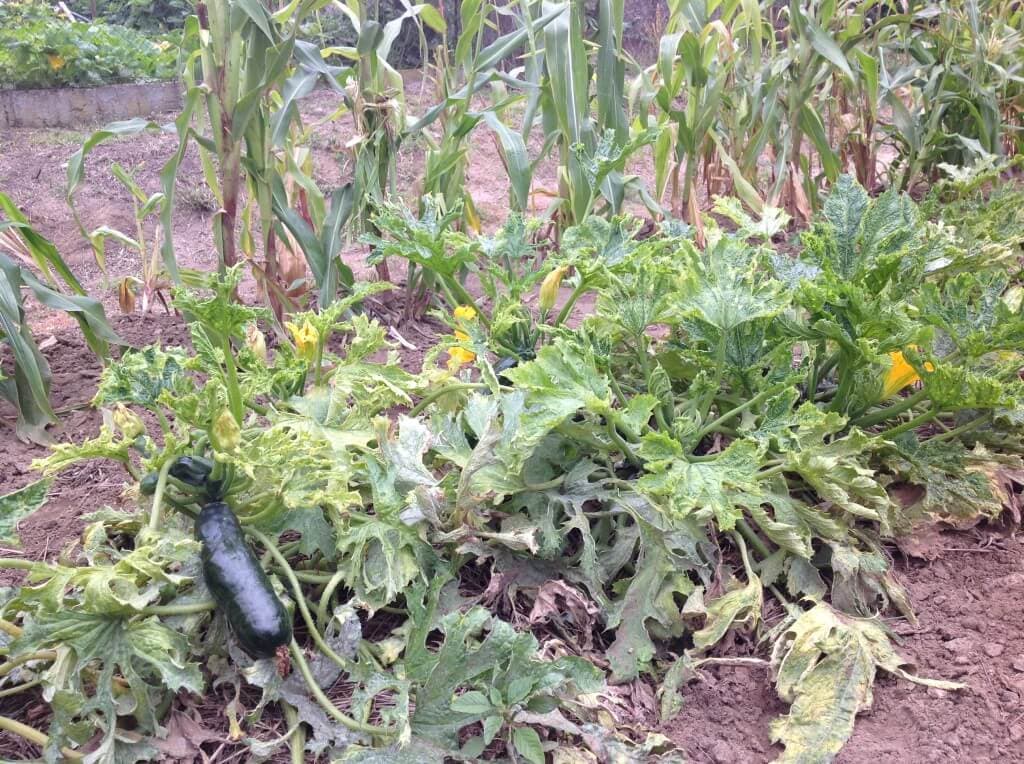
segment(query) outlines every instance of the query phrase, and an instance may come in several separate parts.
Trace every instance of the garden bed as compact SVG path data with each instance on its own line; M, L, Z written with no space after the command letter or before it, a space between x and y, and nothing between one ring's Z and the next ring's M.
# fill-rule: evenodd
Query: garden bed
M913 543L914 557L891 547L898 578L909 591L921 625L916 630L900 619L889 620L900 638L900 650L922 674L963 681L968 688L955 693L921 687L888 676L877 683L872 711L858 718L853 736L836 760L842 764L872 764L898 757L907 762L966 762L992 764L1024 758L1024 623L1024 547L1018 534L1002 527L986 527L930 533ZM631 688L640 717L675 743L691 762L752 764L771 761L782 749L769 743L768 724L787 708L776 697L765 668L722 666L703 671L702 681L686 688L681 716L662 727L657 721L654 686L641 682ZM54 559L78 537L85 524L81 516L105 504L120 505L125 475L99 460L58 476L49 505L19 527L27 559ZM76 331L57 329L45 353L54 372L55 408L70 408L57 435L59 441L78 442L97 433L101 420L100 412L82 405L91 398L101 368ZM135 344L187 342L187 329L176 316L122 317L114 321L119 335ZM0 496L27 484L37 477L26 467L32 459L46 456L46 448L22 444L7 434L0 445ZM0 713L38 724L47 712L40 699L0 698ZM206 703L202 719L217 748L227 737L227 721L217 703ZM0 756L27 757L32 751L21 740L0 734ZM728 649L731 655L764 657L754 644L737 641ZM9 585L19 575L3 570L0 580ZM220 750L224 757L243 750L230 744ZM0 417L12 413L0 405Z
M626 92L613 20L604 6L591 58L581 17L557 8L544 17L541 101L476 97L442 61L426 80L374 66L335 71L288 19L255 3L246 14L201 13L180 43L200 49L182 79L201 76L213 98L188 98L174 131L152 129L175 114L113 125L94 135L25 127L0 132L0 207L5 329L0 425L49 449L5 438L0 450L0 546L0 669L0 759L87 757L91 761L331 761L728 762L1002 761L1024 758L1021 516L1024 336L1020 162L966 161L931 138L915 148L885 140L897 107L873 95L860 116L831 113L859 78L836 53L857 46L859 72L875 60L851 26L823 17L844 47L823 49L817 27L794 20L767 52L818 73L785 85L780 139L744 148L749 131L705 84L747 77L747 55L694 65L692 38L666 30L658 65L646 70L625 113L601 94ZM89 74L67 48L34 56L39 75L78 85ZM452 53L486 72L499 63L470 25ZM681 119L704 99L721 143L691 135ZM387 56L392 35L365 24L357 48ZM240 98L231 85L266 60L265 81ZM227 23L245 45L223 60L215 50ZM708 26L707 56L721 55L726 16ZM988 153L1019 138L1010 129L986 136ZM735 31L769 19L745 3ZM52 262L73 300L42 283ZM419 21L443 29L433 5L418 5ZM151 73L90 83L160 79Z

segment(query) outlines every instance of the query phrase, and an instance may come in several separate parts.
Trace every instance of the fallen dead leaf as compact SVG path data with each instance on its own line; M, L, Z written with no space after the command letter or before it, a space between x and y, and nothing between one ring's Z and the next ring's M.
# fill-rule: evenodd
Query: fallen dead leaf
M154 739L153 744L163 755L162 760L176 762L200 760L202 743L221 740L221 735L195 720L185 712L175 709L171 713L169 721L166 726L168 735L163 739Z

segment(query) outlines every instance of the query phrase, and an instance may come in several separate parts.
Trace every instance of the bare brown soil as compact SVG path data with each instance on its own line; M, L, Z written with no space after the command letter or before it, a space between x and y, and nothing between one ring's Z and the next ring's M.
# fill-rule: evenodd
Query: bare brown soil
M942 533L934 562L898 557L895 563L921 617L918 630L897 619L891 624L902 639L901 650L924 675L960 680L969 687L954 694L884 677L877 684L873 709L862 716L839 762L1024 762L1024 547L1016 536L994 529ZM92 293L102 296L115 329L130 345L185 344L188 332L178 318L158 307L150 316L119 316L113 285L120 276L138 272L138 262L111 247L105 276L96 266L90 248L78 231L64 201L66 162L88 133L11 130L0 136L0 188L22 206L42 232L50 237ZM786 708L775 696L764 670L721 666L703 673L702 681L686 687L683 713L661 730L695 762L766 762L780 753L769 741L768 724ZM95 463L66 472L55 481L51 503L22 524L23 554L30 559L51 559L81 534L84 514L106 505L122 505L125 476L109 465ZM97 434L102 416L88 406L101 369L71 323L63 317L39 312L33 323L39 342L54 337L44 352L53 370L53 404L62 414L56 440L78 440ZM87 181L77 197L87 229L104 223L131 230L130 200L108 171L113 161L134 169L146 190L156 190L158 169L174 148L173 136L153 134L110 142L91 155ZM189 154L179 176L180 205L174 217L180 265L208 270L215 266L208 210L204 205L198 157ZM507 208L507 181L488 133L476 131L468 182L488 229L503 221ZM46 449L21 443L13 436L10 407L0 403L0 496L37 478L29 464ZM314 142L318 181L328 186L342 182L345 172L334 159L350 133L345 119L316 128ZM211 695L195 713L209 724L222 723L212 730L180 718L177 722L194 736L210 735L215 762L241 755L238 746L224 745L222 700ZM417 369L438 328L430 323L396 327L417 349L403 349L403 365ZM36 695L0 699L0 712L45 728L45 706ZM422 151L404 152L399 167L399 190L414 199ZM31 747L0 734L0 760L21 760L38 754ZM306 121L323 118L338 106L332 95L319 93L306 104ZM359 276L369 276L363 248L356 244L345 255ZM555 167L540 166L534 187L554 185ZM189 761L189 757L169 753L167 761Z
M977 764L1024 761L1024 593L1024 548L1019 537L996 530L942 533L937 539L938 559L930 563L901 557L895 564L901 579L909 591L921 624L916 630L900 619L889 622L899 639L899 649L921 675L955 680L968 686L963 691L951 692L923 687L882 674L875 689L873 709L859 717L853 735L836 761L842 764L970 762ZM768 729L772 719L786 712L786 705L776 698L765 670L724 666L703 672L703 680L686 688L683 712L662 731L684 749L690 761L720 764L750 764L772 760L782 749L771 744Z

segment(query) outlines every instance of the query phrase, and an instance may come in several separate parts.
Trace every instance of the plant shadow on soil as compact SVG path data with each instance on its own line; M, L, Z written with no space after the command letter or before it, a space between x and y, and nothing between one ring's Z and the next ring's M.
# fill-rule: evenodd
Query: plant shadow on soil
M896 551L896 572L909 591L921 622L917 630L897 618L889 623L900 639L900 650L922 675L957 680L968 686L958 693L926 688L883 675L876 686L872 710L858 718L854 734L836 761L847 764L894 761L986 763L1024 761L1024 547L1016 536L998 527L931 533L921 554L931 559L908 558ZM781 752L769 740L769 722L787 709L775 696L765 669L721 665L701 672L700 679L684 688L682 713L659 730L678 745L690 761L720 764L768 762ZM21 524L22 554L31 559L52 559L78 537L84 526L82 516L105 505L131 505L122 495L127 477L110 465L97 462L65 472L55 480L50 503ZM53 371L54 409L69 409L53 434L58 441L79 440L97 434L102 415L88 406L100 374L100 366L75 330L58 329L44 351ZM44 447L22 444L13 437L13 411L3 403L0 415L6 422L0 443L0 496L35 480L29 462L46 454ZM131 345L187 345L187 328L176 315L113 316L114 329ZM0 699L0 712L45 728L46 707L34 690L32 695ZM0 758L33 756L31 746L0 734ZM207 726L226 732L227 720L216 703L202 715ZM417 367L423 354L408 351L402 365ZM14 571L5 571L0 583L12 584ZM221 751L225 755L238 752L230 745Z

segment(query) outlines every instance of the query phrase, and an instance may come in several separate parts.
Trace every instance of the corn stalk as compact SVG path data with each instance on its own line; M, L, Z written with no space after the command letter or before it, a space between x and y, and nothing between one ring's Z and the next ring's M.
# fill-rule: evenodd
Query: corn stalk
M0 344L9 346L13 360L13 377L6 377L0 370L0 396L12 404L17 414L15 433L20 440L46 444L52 441L45 428L57 422L57 416L49 402L50 369L36 343L27 320L23 295L27 289L43 307L65 312L77 322L89 346L103 363L109 358L109 344L122 342L108 324L101 302L90 297L51 242L34 229L12 200L0 192Z

